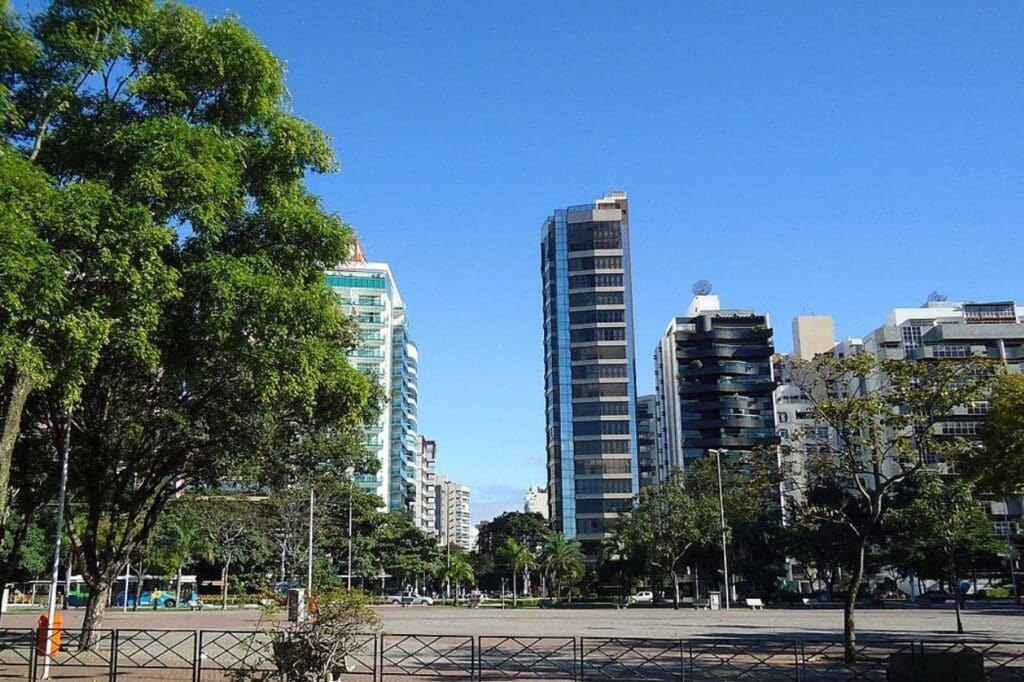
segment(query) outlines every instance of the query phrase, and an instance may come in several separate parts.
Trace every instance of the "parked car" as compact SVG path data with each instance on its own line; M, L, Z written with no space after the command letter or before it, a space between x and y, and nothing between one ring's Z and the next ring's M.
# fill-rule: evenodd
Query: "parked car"
M391 595L388 599L389 604L401 605L432 605L434 600L430 597L412 593L408 594Z
M650 591L638 591L637 593L629 597L629 603L653 603L654 594Z
M931 589L925 592L921 597L922 599L934 604L944 603L948 600L952 599L952 595L945 590Z

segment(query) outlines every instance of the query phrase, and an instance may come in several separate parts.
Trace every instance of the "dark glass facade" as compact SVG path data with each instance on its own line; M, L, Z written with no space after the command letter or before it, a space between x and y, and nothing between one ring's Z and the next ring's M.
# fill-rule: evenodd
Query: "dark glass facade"
M683 320L675 332L675 347L678 366L678 388L681 411L681 459L683 466L710 449L725 449L737 454L776 443L773 392L775 387L771 359L774 352L772 331L766 316L746 312L718 311Z
M581 540L600 540L638 488L635 376L633 343L627 198L624 193L613 193L594 203L556 211L543 225L541 240L541 269L543 292L546 432L550 520L556 531Z

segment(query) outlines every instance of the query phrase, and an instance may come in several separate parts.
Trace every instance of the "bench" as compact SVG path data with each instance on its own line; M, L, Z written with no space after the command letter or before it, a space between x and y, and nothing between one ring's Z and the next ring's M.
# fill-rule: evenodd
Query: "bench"
M753 610L759 609L763 610L764 606L763 601L759 598L747 598L745 601L746 605Z
M695 609L710 609L710 600L707 598L695 598L693 604Z

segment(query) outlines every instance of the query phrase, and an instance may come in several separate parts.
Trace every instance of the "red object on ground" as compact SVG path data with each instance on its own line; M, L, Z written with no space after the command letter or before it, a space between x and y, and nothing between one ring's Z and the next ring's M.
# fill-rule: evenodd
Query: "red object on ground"
M47 655L47 648L46 643L48 630L50 630L49 638L50 642L49 651L49 656L54 656L59 650L61 638L63 621L62 614L58 612L55 614L53 627L48 629L48 619L46 614L41 615L38 621L37 638L37 654L41 656Z

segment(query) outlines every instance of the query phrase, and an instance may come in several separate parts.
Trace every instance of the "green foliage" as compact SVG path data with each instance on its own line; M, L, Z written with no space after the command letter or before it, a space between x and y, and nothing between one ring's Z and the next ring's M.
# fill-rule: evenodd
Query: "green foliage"
M780 491L783 476L778 463L778 456L774 448L745 454L723 453L721 459L722 495L728 534L730 581L745 582L748 594L769 598L776 590L780 579L785 573L785 558ZM685 487L692 495L718 500L718 464L711 454L696 460L686 469ZM721 550L717 543L712 546L705 543L694 548L694 554L700 559L697 564L716 567L721 561Z
M525 547L534 549L545 541L551 534L551 530L543 518L537 513L506 512L490 520L480 523L478 545L480 553L495 555L508 538L512 538Z
M0 366L6 398L45 385L23 406L31 412L21 441L39 461L73 423L70 483L71 541L94 595L130 556L144 550L163 509L184 487L200 487L228 479L256 486L288 487L304 472L310 475L376 466L360 444L363 423L375 418L381 397L375 384L348 363L346 354L358 344L357 325L345 317L323 280L322 268L346 260L352 231L301 184L306 174L329 171L337 166L324 133L289 112L281 62L233 16L210 21L183 5L146 0L55 0L29 20L16 17L5 2L0 17L0 108L4 115L0 151L0 266ZM18 434L22 403L6 399L0 462ZM95 627L102 604L90 603L85 630Z
M893 359L878 361L865 352L844 358L824 355L809 363L794 363L792 370L796 382L811 401L810 416L818 427L826 427L834 437L824 441L813 438L802 438L807 450L802 454L808 470L795 472L795 484L820 485L845 492L840 499L818 503L808 500L797 503L797 525L824 528L825 523L848 532L853 553L848 570L844 611L844 640L846 660L851 661L856 657L855 613L856 598L865 573L869 549L879 540L887 516L895 507L895 501L913 486L915 476L931 461L959 461L969 456L974 447L968 440L941 433L935 426L960 406L984 397L991 388L996 369L992 362L981 358L919 362Z
M983 432L983 447L969 452L959 463L958 468L963 475L973 480L978 490L1002 499L1024 491L1024 374L1006 374L998 377L989 399L991 411L985 421Z
M651 568L655 591L666 576L671 576L675 585L678 570L689 553L702 545L714 543L722 531L717 495L713 496L698 490L691 491L672 481L642 490L636 507L622 515L614 526L614 536L621 545L626 555L638 558L641 563ZM678 607L678 589L673 596Z
M554 581L556 599L561 599L563 588L568 586L571 600L571 589L572 583L582 578L585 570L584 558L580 543L574 540L570 540L560 533L552 533L546 539L541 547L540 560L541 567Z

